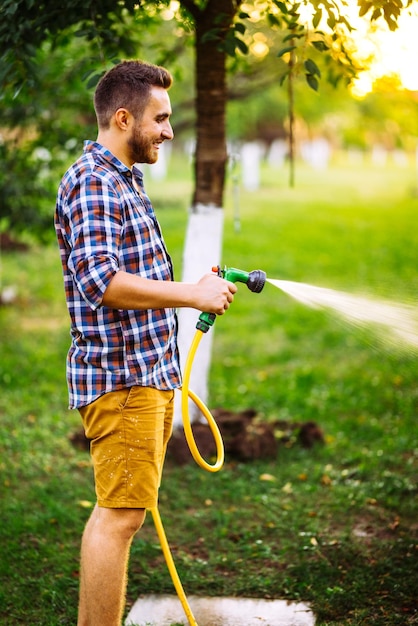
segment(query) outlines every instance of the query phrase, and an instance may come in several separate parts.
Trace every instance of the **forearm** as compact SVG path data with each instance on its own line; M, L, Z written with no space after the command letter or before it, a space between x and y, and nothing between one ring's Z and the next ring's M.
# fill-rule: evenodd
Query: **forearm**
M192 285L168 281L151 280L119 270L112 279L104 295L102 303L106 306L111 308L126 309L153 309L171 307L192 306L190 303L191 298L189 292Z
M151 280L119 270L113 277L104 295L102 304L110 308L127 309L147 309L189 307L220 314L225 312L233 298L236 289L235 285L214 275L206 275L197 283L185 283L170 281Z

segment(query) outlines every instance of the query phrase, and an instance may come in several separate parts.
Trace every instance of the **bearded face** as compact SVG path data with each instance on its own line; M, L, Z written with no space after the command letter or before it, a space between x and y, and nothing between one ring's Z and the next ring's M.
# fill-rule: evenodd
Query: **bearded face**
M151 164L157 162L159 149L163 141L173 139L173 133L169 119L171 114L171 109L169 97L166 90L162 88L152 87L149 100L141 118L135 120L130 136L127 141L127 145L130 152L131 163L144 163Z

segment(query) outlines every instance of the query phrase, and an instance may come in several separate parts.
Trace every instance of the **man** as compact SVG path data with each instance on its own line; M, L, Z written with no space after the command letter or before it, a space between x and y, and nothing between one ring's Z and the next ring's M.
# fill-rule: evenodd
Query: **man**
M97 142L85 142L84 153L64 175L58 192L55 223L63 268L66 298L71 320L71 345L67 360L70 407L80 410L87 437L91 440L97 502L84 531L81 549L80 594L78 626L120 626L124 610L127 566L132 538L143 524L146 509L156 506L166 446L172 430L174 389L182 385L176 340L177 328L175 307L189 307L222 315L232 302L237 286L212 274L205 275L195 284L175 282L169 257L151 203L144 190L142 175L135 163L156 163L161 143L174 137L170 123L171 107L168 91L172 81L171 75L163 68L138 61L124 61L110 70L100 81L95 92L94 102L98 125Z

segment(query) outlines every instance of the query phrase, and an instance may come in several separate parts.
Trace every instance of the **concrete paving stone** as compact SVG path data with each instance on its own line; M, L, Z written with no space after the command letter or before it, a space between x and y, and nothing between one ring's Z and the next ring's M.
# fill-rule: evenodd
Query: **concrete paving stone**
M189 596L187 600L198 626L314 626L315 622L314 616L308 605L301 603L288 602L283 600L270 600L246 598L220 597L205 597ZM138 598L128 616L124 626L169 626L181 624L188 626L188 621L181 603L177 596L165 595L149 595Z

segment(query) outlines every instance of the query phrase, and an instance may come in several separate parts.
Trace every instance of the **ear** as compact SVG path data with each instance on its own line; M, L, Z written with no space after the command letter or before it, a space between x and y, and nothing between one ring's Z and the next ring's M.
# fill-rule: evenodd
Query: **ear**
M127 131L131 123L131 119L132 117L130 113L126 108L120 108L115 112L114 117L116 126L123 131Z

